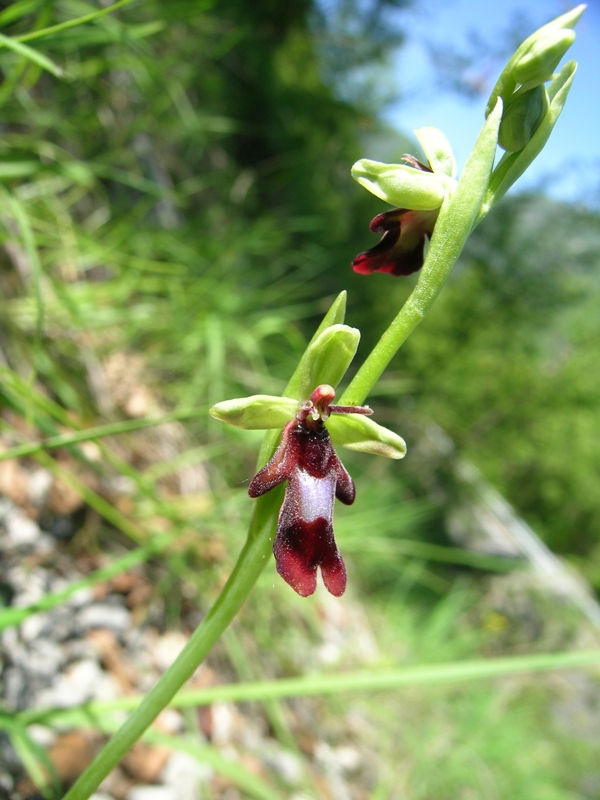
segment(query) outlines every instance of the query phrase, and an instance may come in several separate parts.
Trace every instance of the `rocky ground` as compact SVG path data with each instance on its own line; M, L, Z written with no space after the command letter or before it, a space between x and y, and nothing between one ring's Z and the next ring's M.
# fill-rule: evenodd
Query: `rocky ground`
M198 619L198 612L192 610L179 631L165 629L164 611L143 566L78 592L48 612L31 614L20 625L6 627L0 634L0 694L7 712L46 708L71 708L96 700L106 700L146 691L173 660L188 638L191 623ZM192 721L197 741L214 745L225 759L242 764L250 775L276 780L292 798L300 800L306 781L305 766L307 757L314 771L311 779L320 784L320 796L342 800L362 797L371 780L368 749L348 730L335 747L318 736L310 711L311 701L297 702L291 705L291 725L303 752L295 752L274 736L267 714L255 704L235 705L221 702L195 711ZM70 517L60 526L45 528L7 498L0 500L0 589L5 604L13 608L28 607L65 588L103 564L100 557L67 558L64 551L74 524ZM185 800L207 797L228 800L246 796L219 770L189 754L160 745L138 744L103 784L96 800ZM33 724L28 730L35 743L46 750L62 786L68 786L84 769L105 740L95 729L63 730ZM368 660L377 649L361 611L342 613L324 597L319 602L323 641L316 657L322 664L336 662L349 646ZM0 732L0 799L31 800L39 795L6 734ZM189 686L198 688L237 679L222 648L196 673ZM172 709L160 716L155 730L179 737L190 725L190 717Z

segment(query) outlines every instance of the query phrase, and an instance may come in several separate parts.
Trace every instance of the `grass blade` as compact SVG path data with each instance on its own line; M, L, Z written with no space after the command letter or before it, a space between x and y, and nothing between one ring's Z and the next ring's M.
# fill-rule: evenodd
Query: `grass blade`
M50 35L93 21L120 8L134 1L132 0L119 0L106 8L92 12L86 15L35 31L16 37L13 41L20 43L37 39Z
M56 77L61 77L64 71L46 56L34 49L13 38L0 34L0 47L4 46L21 56L36 64L43 69L51 73Z
M420 665L389 670L367 670L337 674L317 675L260 682L232 684L178 693L169 704L173 707L180 708L206 706L216 702L250 702L318 695L323 696L351 692L390 691L410 686L443 685L480 680L487 680L521 674L527 674L544 671L593 667L600 668L600 650L590 650L454 662L429 665ZM141 703L142 697L129 696L112 701L93 702L79 708L63 709L29 710L18 715L23 724L39 723L47 725L60 724L79 725L88 724L112 712L135 709Z

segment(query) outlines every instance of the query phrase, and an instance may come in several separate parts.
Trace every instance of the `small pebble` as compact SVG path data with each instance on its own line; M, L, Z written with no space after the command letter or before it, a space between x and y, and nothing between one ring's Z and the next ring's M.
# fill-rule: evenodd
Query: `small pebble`
M186 753L175 751L170 757L161 774L161 778L164 784L175 791L175 800L197 800L199 796L204 796L199 790L199 786L210 782L214 774L211 767L200 762L192 756Z
M116 634L124 634L130 623L130 614L128 610L121 606L116 606L105 604L93 604L83 609L78 616L78 621L80 628L84 631L96 628L105 628L111 630Z
M131 788L127 795L127 800L177 800L177 793L175 788L171 786L147 785L149 786L135 786Z
M5 512L3 521L6 531L6 539L5 544L14 547L33 547L41 534L41 530L37 524L26 516L19 508L14 507Z

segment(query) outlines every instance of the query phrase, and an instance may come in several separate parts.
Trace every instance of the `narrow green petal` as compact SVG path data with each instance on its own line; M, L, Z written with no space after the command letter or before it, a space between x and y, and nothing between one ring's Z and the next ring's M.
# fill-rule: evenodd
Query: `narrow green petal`
M297 401L289 398L265 395L256 395L243 398L237 398L220 402L211 408L209 412L211 416L218 420L240 428L256 430L257 429L282 429L297 413L299 405Z
M356 451L379 455L394 459L402 459L406 453L406 444L401 437L388 429L379 425L369 418L358 414L331 415L326 424L334 444Z
M356 329L345 325L337 324L326 328L309 347L304 356L302 373L299 390L299 400L307 400L316 387L321 384L329 384L335 388L344 375L356 352L360 338L360 332Z

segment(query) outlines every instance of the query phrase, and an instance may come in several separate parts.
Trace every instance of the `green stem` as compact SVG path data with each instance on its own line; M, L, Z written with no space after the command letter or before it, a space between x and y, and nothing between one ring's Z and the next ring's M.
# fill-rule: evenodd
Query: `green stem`
M153 687L138 707L102 750L65 796L63 800L87 800L102 782L196 670L240 609L269 558L275 527L277 509L281 501L280 492L271 492L257 500L250 526L250 534L231 575L213 606L178 657Z
M397 351L430 309L458 258L478 217L488 185L496 150L498 132L502 111L501 100L486 121L464 169L460 180L453 195L442 204L428 252L417 285L406 302L365 361L340 399L340 404L358 405L364 402Z

